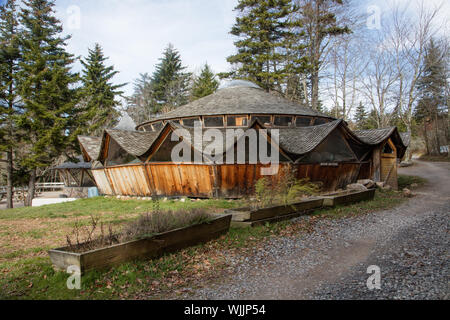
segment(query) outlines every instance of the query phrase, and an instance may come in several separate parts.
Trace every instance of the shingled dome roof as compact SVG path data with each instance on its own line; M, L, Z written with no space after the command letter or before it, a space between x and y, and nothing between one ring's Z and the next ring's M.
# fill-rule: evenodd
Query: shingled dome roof
M245 81L233 81L216 92L210 95L180 107L170 112L164 114L147 122L148 123L154 122L158 120L168 120L180 118L221 115L246 115L250 114L261 115L268 114L316 116L321 117L330 118L329 116L312 109L276 95L266 92L253 83ZM141 126L147 123L139 125Z
M243 87L252 88L261 89L261 87L254 83L249 81L243 80L232 80L224 83L219 87L219 90L229 88Z

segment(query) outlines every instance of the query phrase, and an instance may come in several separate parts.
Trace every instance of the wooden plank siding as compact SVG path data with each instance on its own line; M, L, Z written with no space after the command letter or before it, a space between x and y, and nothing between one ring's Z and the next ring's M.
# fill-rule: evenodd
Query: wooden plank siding
M141 196L183 196L205 198L219 197L224 198L239 198L243 196L253 194L256 182L263 177L261 173L262 169L269 166L258 164L234 165L184 164L162 163L152 163L148 164L138 164L110 167L106 169L92 170L101 193L108 195ZM348 184L356 182L360 176L362 164L358 163L344 163L337 166L322 166L318 164L297 164L297 175L299 179L308 178L313 182L322 182L324 191L333 190L344 187ZM277 175L267 176L274 182L279 181L282 177L285 168L293 164L281 164Z
M115 193L111 186L108 178L104 169L95 169L97 170L92 170L92 173L98 188L101 194L110 195L114 195Z
M119 195L133 196L137 195L142 196L152 196L152 191L147 180L145 169L142 165L130 165L128 166L112 167L105 169L108 174L110 181L114 189Z
M300 179L309 178L311 182L321 182L324 191L332 191L338 189L343 188L349 184L353 183L357 181L360 174L361 167L361 163L342 163L337 166L333 166L325 167L319 164L299 165L298 170L298 178Z
M207 165L183 164L183 165L168 163L152 163L145 165L149 181L152 186L153 194L160 196L183 196L202 197L209 198L213 196L213 185L214 181L210 178L213 176L213 166Z
M381 180L391 187L396 190L398 189L397 158L397 149L390 138L386 143L390 146L394 153L389 154L381 153Z

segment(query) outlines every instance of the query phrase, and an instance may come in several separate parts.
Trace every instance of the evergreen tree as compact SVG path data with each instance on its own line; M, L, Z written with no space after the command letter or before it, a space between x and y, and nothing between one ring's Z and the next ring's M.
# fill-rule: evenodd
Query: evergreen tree
M424 69L423 74L419 79L417 85L419 96L418 104L415 115L417 120L425 126L427 121L434 122L434 131L429 133L427 128L424 128L424 134L427 147L428 153L434 155L439 155L441 142L439 139L439 118L447 111L447 104L446 91L448 87L448 79L446 66L445 53L432 39L429 44L424 59Z
M0 152L6 152L6 161L7 203L7 208L13 208L13 169L14 171L13 161L14 147L16 146L14 117L17 110L15 107L18 99L17 84L17 74L19 70L18 64L20 59L18 20L17 4L15 0L9 0L2 6L0 6Z
M216 78L216 76L210 68L208 64L205 64L199 76L194 79L193 86L191 90L191 100L196 100L209 95L217 91L219 86L219 82Z
M136 79L134 83L134 91L131 97L127 97L127 112L133 120L137 123L142 123L146 121L150 120L153 114L155 114L159 111L159 107L154 96L154 92L152 83L151 78L147 73L143 74L140 74L140 78Z
M178 107L187 103L189 98L189 85L191 74L184 72L186 68L182 65L182 61L179 52L174 48L172 44L170 44L165 50L159 64L157 65L152 77L152 84L154 97L156 101L156 105L154 109L158 111L162 110L163 108L170 109Z
M106 66L105 61L109 59L103 55L103 51L100 45L96 44L94 49L89 49L88 57L84 60L80 60L83 66L82 76L83 90L82 88L83 106L83 113L80 119L80 128L84 127L83 134L96 135L100 134L104 128L115 124L120 116L120 112L116 109L121 103L115 99L124 92L118 90L126 84L114 85L111 82L112 78L118 73L113 66Z
M50 0L23 0L24 6L20 15L20 20L24 28L21 44L22 46L23 60L20 64L21 70L19 74L19 90L22 100L21 113L18 119L18 125L23 132L23 139L28 145L28 151L21 160L21 165L28 170L30 175L26 205L30 206L34 197L38 168L48 167L56 157L66 150L68 146L74 139L69 129L73 127L76 116L75 111L77 91L74 86L79 80L79 76L70 71L74 60L73 56L65 51L65 41L71 37L61 37L62 27L60 22L54 15L54 2Z
M368 115L364 106L362 103L363 102L360 102L357 108L355 113L354 120L356 123L358 129L362 130L366 129L367 123Z
M230 33L240 39L234 43L237 49L237 54L231 56L227 59L233 66L237 66L236 71L226 74L221 74L221 77L226 77L238 79L245 79L254 82L267 91L275 90L282 91L282 87L286 80L288 74L292 74L292 70L287 67L286 59L287 55L286 49L289 45L291 39L290 32L292 26L288 18L293 11L294 7L291 0L240 0L235 10L239 12L240 16L236 18L236 22Z
M378 115L376 110L372 109L369 114L367 119L365 128L364 129L368 130L375 129L379 129L378 120Z

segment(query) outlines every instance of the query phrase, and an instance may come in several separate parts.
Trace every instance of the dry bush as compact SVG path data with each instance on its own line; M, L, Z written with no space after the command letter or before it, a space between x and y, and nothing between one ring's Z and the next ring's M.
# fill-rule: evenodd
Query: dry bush
M155 212L143 214L140 218L126 225L121 234L121 242L129 241L152 236L161 233L206 222L212 217L203 210L196 209L189 211L175 211Z
M71 235L67 235L68 250L72 252L85 252L129 241L141 239L165 232L206 222L210 220L211 216L201 209L172 211L160 211L159 202L154 202L154 207L152 212L141 215L139 218L126 224L123 228L121 232L114 232L110 224L106 233L102 222L101 224L98 218L91 216L90 224L86 226L81 225L77 220ZM100 231L100 237L94 235Z
M249 204L252 207L261 208L276 205L287 205L306 196L311 196L319 194L322 187L320 183L312 183L308 178L302 179L297 179L297 169L286 168L284 172L282 172L278 181L274 181L266 177L259 179L255 186L255 193L257 202Z
M71 234L66 236L67 243L69 251L76 252L84 252L107 246L110 246L119 243L119 235L113 231L112 225L108 225L107 231L104 225L101 221L100 223L100 218L91 215L90 224L86 225L82 225L80 221L76 221L73 229ZM101 236L94 236L99 231Z

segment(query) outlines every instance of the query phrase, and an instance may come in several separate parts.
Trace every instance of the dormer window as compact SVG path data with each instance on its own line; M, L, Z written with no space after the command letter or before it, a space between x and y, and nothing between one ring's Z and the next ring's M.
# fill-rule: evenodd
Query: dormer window
M251 119L252 123L257 118L262 125L271 125L272 123L272 121L271 116L252 116Z
M288 127L292 126L293 122L293 117L291 116L275 116L274 123L275 126L284 127Z
M245 116L228 116L227 119L227 126L230 127L244 127L248 126L248 118Z
M194 127L196 122L200 122L200 118L197 117L195 118L182 119L182 124L187 127L192 127L192 128Z
M204 126L207 128L223 128L224 126L224 117L222 116L218 117L204 117Z
M311 126L312 119L307 117L297 117L296 120L296 126L299 127L307 127Z

